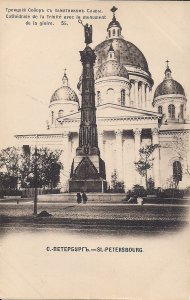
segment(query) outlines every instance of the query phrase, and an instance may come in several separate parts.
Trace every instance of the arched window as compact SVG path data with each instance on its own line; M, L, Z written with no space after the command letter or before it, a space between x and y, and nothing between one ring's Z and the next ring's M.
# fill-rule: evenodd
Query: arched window
M125 90L123 90L125 89L121 90L121 105L124 106L125 106Z
M184 118L184 105L182 103L180 106L180 116L183 120Z
M115 29L113 29L113 36L115 36Z
M107 95L112 96L114 95L114 90L111 88L110 87L107 91Z
M173 166L173 177L174 183L175 181L178 185L179 181L182 181L182 167L180 162L178 161L174 161Z
M168 112L170 120L171 119L175 119L175 106L172 104L171 103L168 107Z
M64 111L63 110L59 110L58 113L58 118L63 117L63 113Z
M118 37L120 33L119 29L118 28L117 33Z
M162 106L158 106L158 113L161 114L163 113Z
M97 105L100 105L101 103L101 92L99 91L97 91Z
M109 37L111 37L111 31L109 29Z

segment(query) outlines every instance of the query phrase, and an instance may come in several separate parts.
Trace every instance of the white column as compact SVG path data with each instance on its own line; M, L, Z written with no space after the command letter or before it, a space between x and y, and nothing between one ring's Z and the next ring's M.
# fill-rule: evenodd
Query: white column
M156 188L159 187L160 187L160 158L159 151L160 153L160 148L156 148L153 153L153 159L154 157L153 164L153 170L155 186ZM153 128L152 131L152 145L159 144L159 133L158 128Z
M102 130L98 130L98 144L100 151L100 156L103 160L104 158L104 153L105 155L104 150L104 131Z
M71 144L69 140L70 133L66 131L63 134L63 147L64 151L63 158L64 159L63 168L64 175L69 177L71 168L71 163L70 159L71 155Z
M135 81L134 86L134 95L135 93L134 97L135 101L134 99L134 106L137 107L138 107L138 81Z
M131 82L130 97L130 106L134 106L135 100L135 87L133 79Z
M145 108L148 109L150 108L149 99L149 87L146 83L145 90Z
M135 162L137 162L138 161L140 157L139 150L141 146L141 132L142 130L138 128L137 128L133 130L134 135L135 151ZM136 181L136 184L141 184L141 176L138 172L137 170L136 173L136 177L135 175L136 179L135 177Z
M146 98L145 91L146 87L144 83L143 82L141 87L142 91L142 108L145 109L145 100L146 102L145 96Z
M121 181L123 180L123 153L122 130L119 129L115 131L116 141L116 162L117 170L118 180Z
M188 132L188 138L187 151L188 151L187 154L187 167L189 172L190 170L190 132Z
M151 104L152 98L152 89L153 88L149 87L149 92L148 105L151 110L152 106L152 102Z
M142 106L142 82L139 82L138 87L138 105L140 109Z

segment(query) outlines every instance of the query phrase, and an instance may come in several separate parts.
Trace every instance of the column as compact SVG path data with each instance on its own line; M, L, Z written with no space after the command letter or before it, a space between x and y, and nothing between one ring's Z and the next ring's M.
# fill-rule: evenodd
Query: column
M104 158L104 131L100 129L99 131L98 129L98 144L100 152L100 156L103 160Z
M64 170L64 175L69 177L70 175L71 164L70 160L71 156L71 144L69 140L70 132L65 131L63 134L63 147L64 151L63 156L64 163L63 164L64 169L63 172Z
M142 82L139 82L138 85L138 107L141 108L142 106Z
M146 98L145 92L146 86L143 82L141 87L142 91L142 108L145 109L145 100L146 102L145 96Z
M141 146L141 132L142 130L138 128L137 128L133 130L134 137L135 151L135 162L137 162L138 161L140 157L139 150ZM136 172L136 179L135 177L136 184L141 184L141 176L138 172L137 170ZM135 168L135 165L134 166Z
M160 153L160 148L156 148L153 153L153 172L154 176L155 188L160 187L160 158L159 151ZM159 144L159 133L158 128L153 128L152 131L152 145Z
M153 88L149 87L149 97L148 102L149 108L152 108L152 102L151 104L152 96L152 89Z
M131 84L130 95L130 106L134 106L135 100L135 87L134 82L135 81L131 80Z
M122 136L122 130L118 129L119 130L115 130L116 144L116 164L117 168L115 169L117 169L118 181L122 181L123 179L123 153Z
M189 173L190 171L190 132L188 132L188 136L187 151L187 167Z
M134 106L137 107L138 107L138 81L135 81L134 84Z
M150 108L149 99L149 87L146 83L145 88L145 108L148 109Z

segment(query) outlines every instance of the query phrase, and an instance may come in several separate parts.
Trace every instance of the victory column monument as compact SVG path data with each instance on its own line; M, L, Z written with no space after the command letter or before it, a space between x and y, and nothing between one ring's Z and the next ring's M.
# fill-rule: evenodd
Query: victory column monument
M73 160L71 168L71 173L69 183L69 192L76 192L80 191L91 192L105 192L107 187L105 168L105 163L100 157L100 151L98 147L98 142L97 129L96 118L95 95L94 68L94 64L96 59L96 55L89 45L92 43L92 25L83 25L81 20L80 22L84 28L85 40L86 46L84 50L80 52L81 60L83 68L82 75L82 94L81 115L79 133L79 145L76 150L76 156Z

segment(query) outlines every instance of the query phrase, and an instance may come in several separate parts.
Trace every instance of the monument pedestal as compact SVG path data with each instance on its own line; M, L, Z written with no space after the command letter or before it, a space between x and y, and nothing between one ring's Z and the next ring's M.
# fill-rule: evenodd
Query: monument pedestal
M71 169L71 178L73 178L69 180L69 192L78 192L82 191L89 192L105 192L107 188L107 183L105 179L105 164L103 160L98 156L100 155L93 155L91 156L76 156L73 161Z
M73 180L69 180L69 192L89 192L102 193L106 191L107 189L107 181L103 179L97 180L93 180L89 179L85 180L77 180L71 179Z

